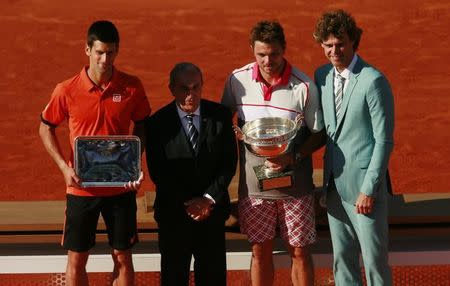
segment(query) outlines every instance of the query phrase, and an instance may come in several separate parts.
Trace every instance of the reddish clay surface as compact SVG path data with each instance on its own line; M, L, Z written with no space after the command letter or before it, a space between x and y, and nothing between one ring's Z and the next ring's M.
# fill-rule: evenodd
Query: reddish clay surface
M232 70L253 60L247 39L249 30L256 21L266 18L279 20L284 26L287 37L287 59L311 76L315 68L326 61L319 45L314 42L311 35L316 21L322 11L333 8L344 8L353 14L364 31L359 53L363 58L383 71L390 80L395 95L396 113L395 149L390 166L395 193L448 192L450 142L449 79L448 62L450 51L445 41L448 37L450 2L437 0L411 1L390 0L366 1L350 0L338 5L331 1L261 1L253 0L201 1L187 0L145 1L112 0L102 4L98 1L16 0L4 0L0 12L0 33L2 37L0 48L0 103L2 108L0 126L0 200L58 200L64 198L65 189L61 174L44 150L37 133L40 113L47 102L55 84L78 73L87 61L83 48L86 29L93 20L109 19L117 23L122 39L120 53L116 63L117 67L140 77L143 82L153 109L157 110L172 99L167 90L168 74L172 66L179 61L192 61L203 69L205 82L204 97L216 101L220 99L224 81ZM58 132L64 139L60 142L67 152L67 133L63 126ZM322 167L321 152L314 156L316 169ZM153 189L148 179L143 191Z

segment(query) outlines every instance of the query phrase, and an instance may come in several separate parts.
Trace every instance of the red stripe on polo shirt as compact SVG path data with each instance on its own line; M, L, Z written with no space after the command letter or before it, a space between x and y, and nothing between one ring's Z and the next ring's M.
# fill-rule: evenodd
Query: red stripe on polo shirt
M299 114L301 114L302 113L296 110L280 107L267 104L238 104L235 106L245 106L262 107L268 107L285 111L292 112Z

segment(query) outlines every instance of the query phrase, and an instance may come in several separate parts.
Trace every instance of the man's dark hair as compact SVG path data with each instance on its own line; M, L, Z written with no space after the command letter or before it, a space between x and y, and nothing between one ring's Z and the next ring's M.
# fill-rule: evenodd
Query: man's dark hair
M200 76L202 85L203 83L203 78L202 73L199 67L192 63L188 62L180 62L175 65L170 72L169 83L170 86L174 86L177 80L179 75L184 72L197 72Z
M118 48L119 44L119 34L117 29L113 23L109 21L105 20L100 20L92 23L88 30L87 35L87 45L91 48L96 40L100 41L104 43L115 43Z
M250 43L252 47L257 40L264 43L279 43L284 50L286 47L286 42L284 32L282 27L280 23L276 21L269 21L266 20L258 22L251 30L250 35Z
M326 41L331 34L337 38L341 40L346 33L350 40L355 42L354 43L353 47L356 52L359 45L361 36L363 31L357 26L355 21L353 17L348 13L343 10L337 10L333 11L325 12L317 22L315 30L313 34L314 39L319 43Z

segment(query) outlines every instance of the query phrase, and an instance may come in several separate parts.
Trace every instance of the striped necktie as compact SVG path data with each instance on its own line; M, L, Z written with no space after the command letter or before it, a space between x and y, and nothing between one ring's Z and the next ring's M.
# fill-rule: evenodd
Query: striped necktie
M341 108L343 97L343 91L345 82L345 78L338 74L336 74L338 81L336 88L335 100L336 120L337 121L339 121L341 113Z
M195 153L198 151L198 145L197 147L198 141L198 132L193 122L194 116L196 115L192 114L187 114L186 117L188 121L188 137L191 144L191 146Z

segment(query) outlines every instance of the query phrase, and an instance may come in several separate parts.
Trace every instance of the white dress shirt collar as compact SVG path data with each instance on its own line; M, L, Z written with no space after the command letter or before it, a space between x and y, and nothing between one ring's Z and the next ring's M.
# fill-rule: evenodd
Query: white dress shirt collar
M184 111L179 107L178 103L176 103L177 111L180 118L181 119L182 119L188 115L189 114L191 114ZM199 116L200 116L200 105L193 113L194 115Z
M340 74L336 68L334 68L335 75L339 74L340 75L346 79L346 83L349 79L350 75L350 72L351 74L358 58L357 54L355 53L349 66L343 70Z
M177 111L181 122L183 127L186 132L186 135L188 132L188 121L186 116L191 113L188 113L182 110L176 102ZM200 105L192 114L196 115L193 118L193 123L199 133L201 132L200 115Z

